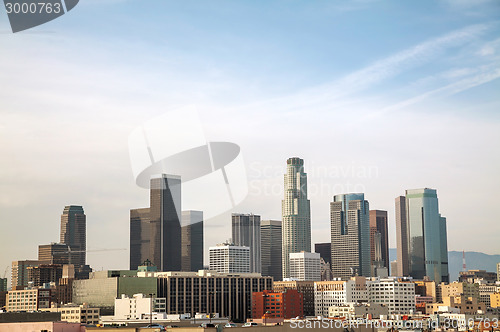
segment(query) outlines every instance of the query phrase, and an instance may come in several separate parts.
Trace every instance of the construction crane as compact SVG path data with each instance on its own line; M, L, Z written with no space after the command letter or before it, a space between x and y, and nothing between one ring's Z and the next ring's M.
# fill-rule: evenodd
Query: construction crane
M3 276L3 278L6 278L7 272L10 266L8 265L5 270Z

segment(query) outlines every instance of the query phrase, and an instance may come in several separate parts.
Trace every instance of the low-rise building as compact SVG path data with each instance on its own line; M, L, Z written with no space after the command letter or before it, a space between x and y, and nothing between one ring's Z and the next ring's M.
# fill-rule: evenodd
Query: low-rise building
M296 290L303 295L303 316L315 316L314 303L314 281L273 281L273 291L282 293L288 290Z
M6 302L6 311L10 312L31 311L35 311L46 308L50 308L50 305L54 298L54 290L49 288L27 288L29 289L17 290L12 290L7 293Z
M50 308L46 309L42 309L42 311L57 312L61 314L61 321L64 321L74 323L90 324L94 325L99 324L100 318L100 308L91 308L86 304L82 305L72 304L57 305L53 304Z
M283 292L276 292L269 290L265 290L262 292L254 292L252 298L252 318L279 318L290 319L296 317L303 317L303 295L295 289L290 289Z
M491 307L491 300L490 295L497 292L498 286L498 285L490 283L488 283L483 280L477 280L476 283L479 284L479 302L480 302L484 303L487 307Z
M466 298L472 297L478 300L480 299L479 284L475 283L459 282L456 281L449 284L442 283L440 286L441 290L441 297L443 300L448 297L453 297L462 295Z
M493 308L500 308L500 293L496 292L491 294L490 295L490 307Z
M373 303L349 303L341 305L335 306L330 307L328 317L333 318L337 318L356 319L361 318L378 319L382 315L388 316L388 308L384 305Z
M359 303L368 301L368 295L366 283L366 278L362 277L352 277L351 280L343 280L314 282L314 298L315 316L329 317L329 307L341 305L348 303Z
M453 296L443 297L443 301L439 303L426 304L426 314L437 314L441 312L456 312L462 314L466 314L473 315L479 312L486 313L486 307L484 303L480 303L477 298L470 297L468 298L462 295L457 296Z
M134 294L131 298L124 294L119 298L115 299L114 314L114 318L121 320L129 320L144 319L152 313L166 313L166 298L159 298L152 296L147 297L143 294Z
M459 282L462 282L473 283L480 279L481 279L489 283L495 283L497 280L497 273L495 272L488 272L485 270L481 270L475 269L477 270L473 270L461 271L459 273Z

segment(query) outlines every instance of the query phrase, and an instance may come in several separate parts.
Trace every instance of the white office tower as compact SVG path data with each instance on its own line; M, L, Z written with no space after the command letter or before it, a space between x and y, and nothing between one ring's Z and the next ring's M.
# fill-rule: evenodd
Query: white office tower
M227 243L219 244L217 246L209 248L209 252L210 270L219 272L220 273L250 273L250 248L245 246L237 246Z
M301 253L290 253L290 279L300 281L321 281L321 270L320 253L299 252Z
M282 203L282 265L283 278L290 278L290 262L289 258L290 253L295 253L303 251L307 252L311 252L311 233L310 210L310 202L307 198L307 175L304 171L304 161L299 158L296 157L287 159L287 172L284 176L284 199Z

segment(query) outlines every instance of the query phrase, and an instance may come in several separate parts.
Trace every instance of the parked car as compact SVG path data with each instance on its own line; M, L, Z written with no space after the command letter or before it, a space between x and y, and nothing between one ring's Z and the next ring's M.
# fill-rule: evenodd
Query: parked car
M234 323L226 323L224 327L227 328L237 327L238 326Z
M242 327L251 327L258 326L258 324L254 322L249 322L245 323Z

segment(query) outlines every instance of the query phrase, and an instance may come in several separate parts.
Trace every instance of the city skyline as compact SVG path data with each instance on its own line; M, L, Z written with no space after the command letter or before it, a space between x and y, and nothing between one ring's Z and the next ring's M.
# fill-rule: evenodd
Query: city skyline
M61 207L73 204L84 205L87 217L87 249L128 248L130 208L148 205L148 192L135 186L127 149L127 137L137 124L186 105L197 105L209 141L233 141L241 147L249 179L249 195L234 211L254 211L266 219L281 219L283 161L296 154L305 160L311 209L312 244L329 241L329 203L335 193L364 192L372 208L388 211L390 248L396 248L394 198L408 188L437 188L440 195L440 208L447 213L449 250L500 253L498 222L492 219L500 179L496 171L500 165L497 143L500 139L499 60L500 49L497 1L420 1L416 3L357 1L343 5L312 1L290 4L278 1L264 7L254 3L211 6L153 1L149 7L130 1L83 1L72 13L23 34L0 34L4 51L0 53L2 115L0 152L2 165L0 176L0 222L7 237L0 245L0 251L14 253L0 256L0 266L4 268L13 260L36 259L38 244L56 241ZM128 252L87 253L87 263L96 268L128 268ZM228 227L231 211L205 222L206 248L231 235ZM468 195L482 196L486 209L464 209L469 203ZM4 9L0 11L1 23L7 22ZM19 224L27 227L27 232L19 232ZM243 124L259 135L241 129ZM472 222L474 227L467 232L462 231Z

